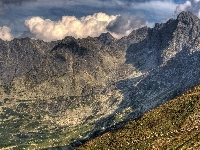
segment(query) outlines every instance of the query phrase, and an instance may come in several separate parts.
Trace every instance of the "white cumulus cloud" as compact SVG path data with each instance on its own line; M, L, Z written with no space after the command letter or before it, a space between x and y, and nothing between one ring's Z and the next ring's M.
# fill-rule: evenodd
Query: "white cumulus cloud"
M33 17L27 20L25 20L25 24L26 26L29 30L35 37L35 38L40 39L46 41L60 40L67 36L72 36L76 38L82 38L86 37L91 36L93 37L98 36L102 33L107 31L106 28L109 23L110 22L116 19L117 16L112 15L110 16L104 13L94 13L96 14L86 16L79 19L74 16L63 16L61 20L57 21L53 21L49 19L44 19L40 17Z
M9 41L13 39L13 37L11 33L11 29L9 27L5 26L1 27L0 28L0 39Z
M187 0L184 4L179 4L181 5L177 6L176 10L176 14L178 14L183 11L189 11L193 13L199 17L200 19L200 0L189 0L191 1Z

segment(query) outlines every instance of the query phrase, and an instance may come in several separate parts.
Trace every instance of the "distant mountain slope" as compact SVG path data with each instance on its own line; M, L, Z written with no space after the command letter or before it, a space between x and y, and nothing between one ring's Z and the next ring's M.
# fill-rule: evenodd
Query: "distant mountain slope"
M112 149L114 150L119 149L148 150L146 149L153 150L178 149L200 149L200 85L193 88L185 93L166 103L146 113L140 118L136 120L130 122L120 128L106 133L101 136L96 138L77 148L79 150L88 150L86 149L101 150Z

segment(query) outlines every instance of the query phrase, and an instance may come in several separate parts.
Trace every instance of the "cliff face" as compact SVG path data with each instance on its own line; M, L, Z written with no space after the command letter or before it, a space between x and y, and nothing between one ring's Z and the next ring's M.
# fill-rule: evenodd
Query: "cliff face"
M45 135L50 137L57 133L56 127L63 131L59 138L52 146L58 146L67 145L74 142L79 145L80 139L89 138L94 136L122 122L130 120L138 117L148 110L157 106L182 93L195 85L200 83L200 70L199 66L200 62L200 20L195 16L189 12L182 12L176 20L172 19L162 24L156 24L154 28L143 27L134 31L129 35L118 40L113 38L109 33L105 33L96 38L75 39L72 37L66 37L65 39L48 43L42 41L27 38L21 39L15 39L10 42L0 41L0 79L1 87L0 91L2 104L1 109L2 126L6 123L10 123L10 127L15 126L12 118L14 118L23 125L11 134L8 135L6 140L15 139L14 143L20 140L19 132L26 135L33 131L33 137L37 137L47 124ZM36 139L36 147L51 147L47 144L38 144ZM53 143L47 138L41 138L42 143ZM29 128L31 122L36 122L37 126ZM24 138L24 143L28 143L30 137ZM20 112L17 110L19 105L27 106L20 108ZM5 109L13 110L7 115ZM21 118L17 117L22 114L26 116ZM35 119L37 115L40 119Z

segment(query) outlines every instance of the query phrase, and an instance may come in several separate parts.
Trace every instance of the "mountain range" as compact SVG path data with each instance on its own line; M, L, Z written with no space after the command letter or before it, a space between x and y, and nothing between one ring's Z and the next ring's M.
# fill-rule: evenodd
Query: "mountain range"
M89 37L81 39L76 39L72 37L66 37L62 40L49 42L28 38L16 39L9 41L0 40L0 93L1 97L0 102L0 118L1 122L0 127L0 148L24 149L41 149L55 147L72 148L82 144L86 141L114 128L120 127L125 123L141 116L146 112L160 105L181 94L200 83L200 19L196 16L189 12L181 12L176 19L170 19L166 23L156 24L154 28L144 27L133 31L127 36L120 39L116 39L109 33L104 33L97 37Z

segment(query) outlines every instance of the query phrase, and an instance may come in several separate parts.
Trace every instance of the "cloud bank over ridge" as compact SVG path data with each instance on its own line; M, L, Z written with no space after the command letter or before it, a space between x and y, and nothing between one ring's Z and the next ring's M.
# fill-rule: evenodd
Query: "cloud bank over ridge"
M115 20L111 21L106 28L109 31L115 35L117 35L114 37L120 37L126 35L127 35L133 30L141 27L146 25L147 21L139 16L133 17L130 16L130 14L125 14L117 16Z
M1 16L0 25L0 37L4 40L10 40L13 38L30 37L47 41L60 40L67 36L73 36L76 38L84 38L88 36L95 37L105 32L109 32L116 38L120 38L129 34L133 30L145 26L153 27L156 22L161 23L171 18L175 18L181 11L190 11L197 15L200 19L200 0L110 0L109 2L104 0L87 0L83 1L77 0L78 1L66 0L0 0L0 18Z
M64 38L66 36L72 36L76 38L82 38L90 36L94 37L99 35L104 32L106 32L106 27L109 23L109 22L113 20L117 17L112 15L111 16L107 15L104 13L94 13L96 14L86 16L79 19L74 16L63 16L61 20L57 21L53 21L49 19L43 19L40 17L33 17L25 21L26 26L33 35L35 35L35 38L40 39L45 41L60 40Z
M98 36L102 33L110 31L116 38L129 34L133 29L138 28L144 25L145 25L146 21L145 20L138 17L134 18L127 14L125 15L110 15L110 16L104 13L100 12L101 13L94 13L96 14L86 16L79 19L74 16L63 16L61 20L57 21L53 21L49 19L43 19L40 17L33 17L25 21L25 26L29 29L30 33L34 35L36 39L40 39L46 41L60 40L67 36L72 36L76 38L85 38L89 36L93 37L97 37Z

